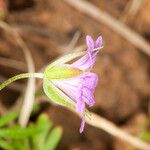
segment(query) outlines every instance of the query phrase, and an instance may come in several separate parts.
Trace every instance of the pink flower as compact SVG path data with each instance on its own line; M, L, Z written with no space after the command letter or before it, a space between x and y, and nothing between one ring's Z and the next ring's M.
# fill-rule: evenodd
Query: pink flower
M89 71L94 65L96 58L97 53L99 52L98 47L99 49L102 45L102 38L100 35L97 39L95 43L90 35L86 37L87 49L87 53L82 57L78 60L71 64L67 64L67 67L70 68L78 69L83 72L79 75L68 78L56 79L52 79L51 82L65 94L72 100L76 107L76 111L79 112L81 112L83 114L82 121L80 129L80 133L82 133L84 129L85 121L84 113L87 104L90 107L94 105L95 103L95 102L93 94L96 86L98 82L98 77L96 74Z

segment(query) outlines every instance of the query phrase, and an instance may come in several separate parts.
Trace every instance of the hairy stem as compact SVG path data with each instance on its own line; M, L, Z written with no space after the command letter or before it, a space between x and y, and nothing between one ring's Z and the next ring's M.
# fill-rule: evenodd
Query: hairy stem
M1 90L13 82L20 79L27 78L43 78L43 73L22 73L24 74L20 74L10 78L2 83L1 85L0 83L0 90Z

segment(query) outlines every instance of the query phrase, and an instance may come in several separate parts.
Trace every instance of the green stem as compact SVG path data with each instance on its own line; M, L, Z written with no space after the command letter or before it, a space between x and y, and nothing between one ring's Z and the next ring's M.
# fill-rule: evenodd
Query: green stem
M43 78L43 73L22 73L24 74L20 74L10 78L2 83L1 85L0 83L0 90L1 90L7 86L11 83L17 80L25 78Z

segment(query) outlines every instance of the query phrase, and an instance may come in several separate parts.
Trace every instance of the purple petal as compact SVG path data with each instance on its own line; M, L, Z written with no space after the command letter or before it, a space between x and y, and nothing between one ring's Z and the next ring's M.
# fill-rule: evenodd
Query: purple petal
M102 36L99 36L96 41L94 48L96 48L101 47L102 43Z
M86 73L81 75L82 80L83 78L82 87L83 85L82 90L82 100L87 103L90 107L94 105L95 103L94 97L93 94L94 91L96 86L97 86L98 80L98 76L94 73L88 72Z
M88 63L90 56L89 58L89 54L87 54L85 55L78 60L71 64L70 66L74 68L77 68L81 70L85 70L90 67L87 65L87 61Z
M85 103L82 98L81 96L81 98L77 100L76 109L77 112L84 112L85 110Z
M89 52L93 51L91 50L94 49L94 41L92 37L88 35L86 37L86 41Z
M62 79L52 80L52 82L55 86L61 90L67 95L76 103L77 99L77 96L80 95L80 91L82 90L79 89L79 85L82 85L82 81L81 81L80 77L76 77L72 78Z
M83 87L82 82L79 86L78 84L79 87L77 89L78 93L77 91L78 95L76 95L76 102L77 100L76 107L76 111L79 112L84 112L85 110L85 103L82 98L82 93L83 95L82 89L82 85ZM79 78L80 78L80 77L79 76Z
M87 62L88 69L94 68L93 67L96 60L96 57L99 51L97 51L93 53L91 58L89 58L91 59L87 61L88 63Z
M82 116L82 120L80 128L80 133L82 133L84 129L85 123L85 118L86 117Z
M87 88L83 88L82 90L83 94L82 98L84 102L85 101L91 108L95 103L95 102L93 94L90 89Z
M98 81L98 76L94 73L88 72L83 74L82 74L78 76L72 78L62 79L52 80L53 84L60 89L73 100L76 104L76 110L79 112L84 112L85 108L85 103L87 103L90 107L94 105L95 103L94 99L93 94L94 91Z
M96 85L97 87L98 80L98 76L94 73L88 72L84 74L82 74L82 78L84 78L83 87L85 87L91 89L92 93L94 92Z
M102 44L102 38L100 35L97 39L95 44L94 46L94 42L92 38L93 37L87 36L86 39L88 48L87 53L88 54L86 54L78 60L71 64L70 66L74 68L77 68L84 71L92 68L93 67L96 60L97 53L100 51L93 51L94 48L97 48L101 46Z
M84 71L92 68L94 65L96 58L96 56L98 52L97 50L96 53L95 51L91 57L90 58L89 54L87 54L81 58L70 65L71 67L76 68L77 68Z

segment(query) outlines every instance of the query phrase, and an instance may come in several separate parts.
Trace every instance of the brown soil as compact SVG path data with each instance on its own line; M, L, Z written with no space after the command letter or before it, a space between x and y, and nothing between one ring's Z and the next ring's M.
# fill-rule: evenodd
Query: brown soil
M87 34L91 35L96 39L98 35L102 35L104 40L104 49L99 53L95 67L95 71L101 78L95 93L96 105L90 110L111 120L125 129L130 132L128 129L129 124L134 128L138 128L131 120L136 122L138 117L139 117L141 125L148 116L148 105L150 93L150 64L149 57L143 53L127 41L111 30L111 29L68 5L68 4L61 0L40 0L36 1L32 0L12 0L8 1L9 7L5 20L19 32L30 49L34 60L37 71L57 57L66 52L71 52L71 49L66 49L74 35L78 30L81 34L76 46L79 46L85 43L85 37ZM63 126L64 132L63 138L58 148L58 149L87 150L98 150L96 149L107 150L114 149L118 150L129 149L134 149L131 147L121 146L126 144L118 141L103 131L86 125L85 132L81 135L77 132L80 125L80 119L64 108L58 107L50 106L45 110L56 125ZM150 42L150 16L150 3L148 0L142 7L134 18L128 22L128 26L139 33ZM16 43L15 39L9 34L0 29L0 57L8 58L18 60L25 63L25 59L21 50ZM129 0L122 1L118 0L111 1L107 0L89 0L90 2L119 19L121 18ZM21 93L15 90L6 89L2 92L0 92L0 99L3 103L5 107L12 107L20 94ZM8 78L23 71L5 66L0 64L0 75L6 78ZM25 85L26 80L16 82ZM141 113L145 118L141 117Z

